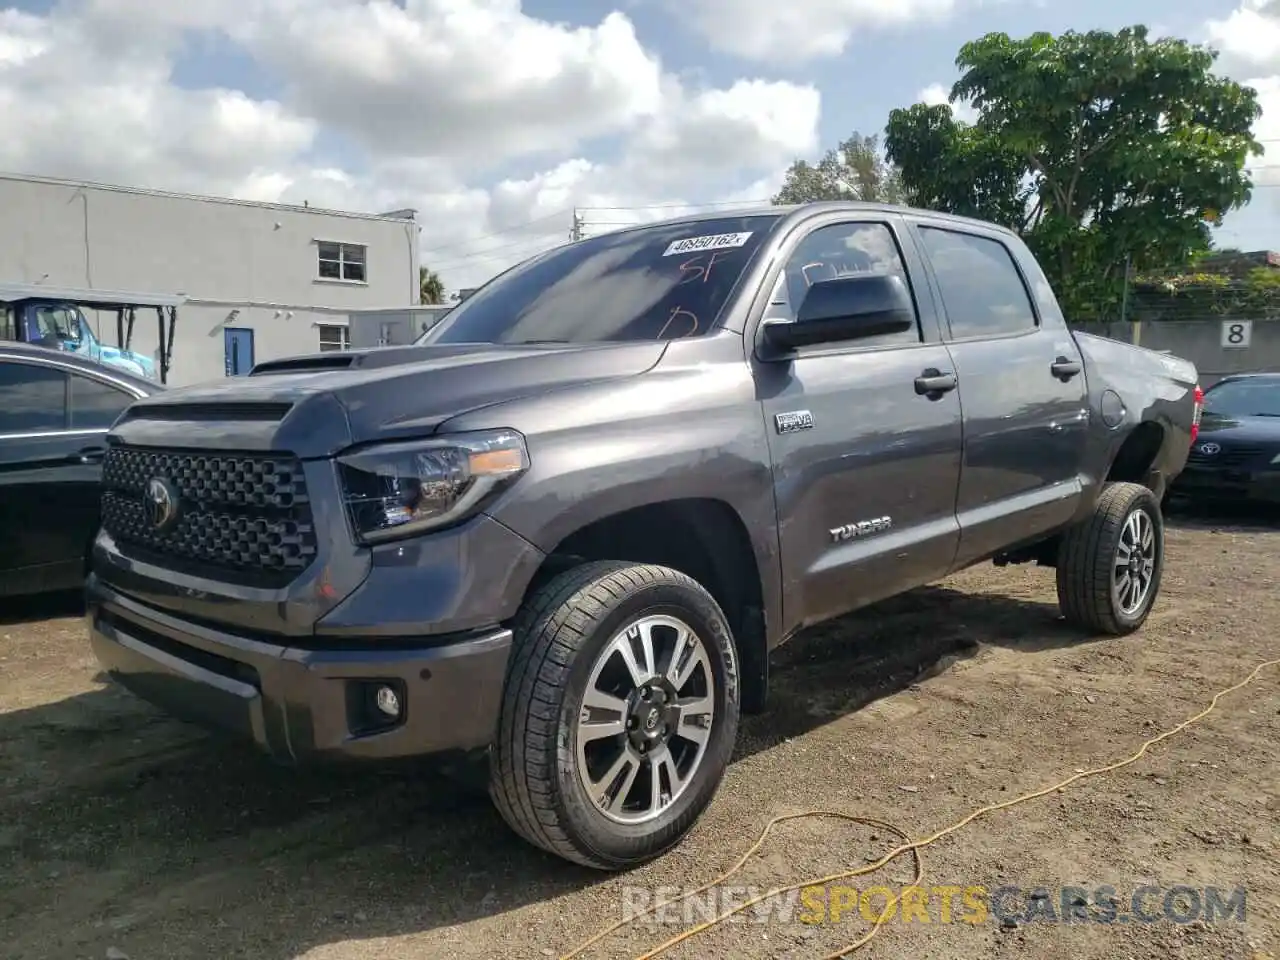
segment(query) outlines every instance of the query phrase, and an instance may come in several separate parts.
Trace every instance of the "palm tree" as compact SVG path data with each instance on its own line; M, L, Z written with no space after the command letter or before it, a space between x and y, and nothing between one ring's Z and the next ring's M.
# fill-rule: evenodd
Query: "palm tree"
M445 296L445 289L441 277L435 272L426 267L420 267L420 302L424 304L440 304L444 302Z

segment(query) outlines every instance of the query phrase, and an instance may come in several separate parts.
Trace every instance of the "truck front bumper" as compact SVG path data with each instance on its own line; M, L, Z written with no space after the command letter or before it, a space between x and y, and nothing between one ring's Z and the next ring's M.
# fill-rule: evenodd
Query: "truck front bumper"
M1171 494L1197 500L1219 502L1248 502L1280 505L1280 469L1274 467L1262 470L1235 470L1188 465L1178 477L1171 489Z
M86 586L87 620L92 648L108 675L135 694L181 718L248 737L278 761L293 763L316 759L388 759L485 748L496 730L512 633L500 626L456 636L388 641L323 639L323 648L278 645L184 620L126 597L91 575ZM393 716L384 708L398 704L399 712Z

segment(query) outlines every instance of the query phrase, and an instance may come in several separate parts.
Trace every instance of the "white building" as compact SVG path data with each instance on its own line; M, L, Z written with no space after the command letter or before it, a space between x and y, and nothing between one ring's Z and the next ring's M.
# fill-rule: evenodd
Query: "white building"
M377 215L204 197L28 176L0 175L0 282L152 294L185 294L186 302L178 309L168 383L180 385L243 372L254 362L346 346L347 314L358 309L401 307L419 302L418 227L412 209ZM157 323L138 321L130 349L156 357L159 352ZM100 340L116 346L115 314L84 311Z

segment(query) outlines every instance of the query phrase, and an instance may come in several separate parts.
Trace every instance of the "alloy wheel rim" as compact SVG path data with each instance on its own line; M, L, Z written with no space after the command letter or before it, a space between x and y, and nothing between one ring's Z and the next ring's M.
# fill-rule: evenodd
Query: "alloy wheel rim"
M668 615L648 615L635 620L612 637L595 660L579 709L575 745L578 778L599 813L614 822L637 825L657 818L687 791L704 758L715 719L715 681L705 643L685 621Z
M1154 522L1146 510L1138 509L1129 514L1123 525L1113 564L1112 591L1115 604L1125 616L1131 616L1140 611L1150 596L1156 565L1156 539Z

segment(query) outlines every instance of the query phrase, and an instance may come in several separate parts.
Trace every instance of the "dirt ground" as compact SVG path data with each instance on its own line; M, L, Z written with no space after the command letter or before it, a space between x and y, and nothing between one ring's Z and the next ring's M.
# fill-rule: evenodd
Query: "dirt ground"
M343 960L560 956L659 888L697 886L731 866L770 817L813 806L892 820L912 836L927 835L976 809L1127 755L1146 739L1190 715L1264 659L1280 657L1280 523L1231 517L1172 517L1163 592L1145 629L1120 641L1081 637L1058 620L1051 570L982 567L815 631L777 652L770 711L746 721L741 746L716 801L688 840L668 857L623 877L572 868L515 840L483 798L463 795L427 770L292 772L170 719L101 681L73 606L48 602L0 611L0 955L10 958ZM1280 954L1280 668L1273 667L1200 723L1126 768L984 818L924 850L925 884L1023 890L1002 909L1058 908L1060 886L1115 887L1121 919L1110 923L1014 922L944 922L937 900L911 922L891 921L861 955L888 958L1196 958L1270 960ZM895 844L885 829L811 819L782 826L736 882L760 890L865 864ZM709 931L662 954L674 958L817 958L862 935L869 925L851 908L838 923L816 925L778 914ZM664 925L624 929L581 956L631 959L704 916L705 902L690 915L670 910ZM1183 892L1173 919L1160 915L1166 891L1176 886L1246 892L1245 913L1206 924ZM853 884L900 887L912 877L906 857ZM1126 922L1131 893L1147 883L1160 888L1145 903L1154 923ZM1047 901L1026 897L1037 886L1049 890Z

